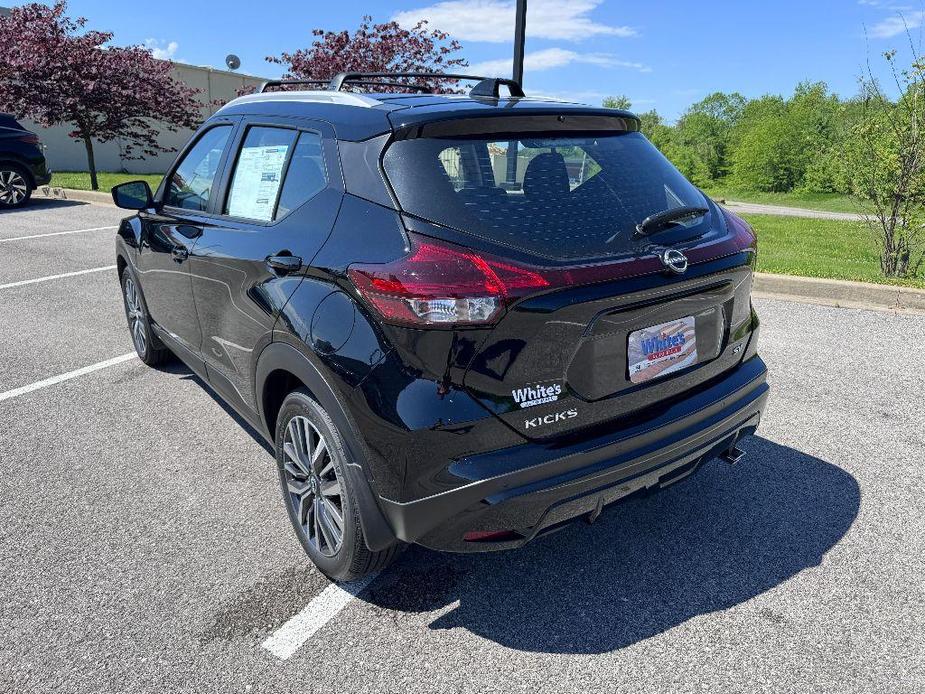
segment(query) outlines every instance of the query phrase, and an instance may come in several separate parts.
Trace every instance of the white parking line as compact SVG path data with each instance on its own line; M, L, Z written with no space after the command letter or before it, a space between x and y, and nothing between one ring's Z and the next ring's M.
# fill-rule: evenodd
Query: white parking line
M136 357L136 352L131 352L105 361L94 364L72 371L8 391L0 393L0 402L10 399L75 378L115 365L128 361Z
M106 226L102 227L64 231L46 233L8 238L0 238L0 242L18 241L62 235L74 234L106 230L117 229L117 226Z
M116 265L107 266L71 272L19 281L5 284L0 284L0 290L37 283L63 278L116 269Z
M295 653L305 642L334 617L355 597L361 593L379 574L373 574L355 582L329 585L302 610L290 619L264 641L262 646L280 659L285 660Z

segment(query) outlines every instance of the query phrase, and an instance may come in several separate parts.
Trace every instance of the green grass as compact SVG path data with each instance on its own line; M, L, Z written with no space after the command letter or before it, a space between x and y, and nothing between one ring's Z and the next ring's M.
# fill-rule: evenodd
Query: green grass
M146 180L154 191L157 187L163 176L162 174L130 174L107 172L98 172L99 191L107 192L114 186L128 181L141 180ZM89 172L54 172L50 186L81 190L91 190Z
M886 280L880 273L879 254L875 235L865 223L778 216L741 214L757 232L759 248L757 269L761 272L898 285L925 288L925 277Z
M858 213L863 211L856 200L849 196L832 193L815 193L801 192L775 193L741 190L723 185L721 182L704 188L704 192L714 199L721 199L753 203L777 205L832 212L839 212Z

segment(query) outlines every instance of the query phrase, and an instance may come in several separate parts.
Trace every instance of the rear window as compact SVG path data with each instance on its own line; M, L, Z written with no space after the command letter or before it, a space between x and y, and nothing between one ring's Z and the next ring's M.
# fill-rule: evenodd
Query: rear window
M455 138L419 138L394 142L383 157L384 168L403 209L410 214L517 249L556 260L596 259L623 254L631 247L636 225L652 214L683 206L709 207L703 195L639 132L629 132L596 136L537 136L510 141L494 136ZM685 223L692 233L710 225L710 214Z

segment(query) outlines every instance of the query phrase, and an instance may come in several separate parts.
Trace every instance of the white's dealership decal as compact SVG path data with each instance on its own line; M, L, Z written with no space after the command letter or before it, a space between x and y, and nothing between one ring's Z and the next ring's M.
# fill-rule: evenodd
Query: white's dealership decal
M522 408L527 408L551 402L556 401L562 392L562 386L558 384L548 385L539 385L513 390L512 395L515 401Z
M568 420L579 416L576 408L554 413L525 420L525 429L529 429Z

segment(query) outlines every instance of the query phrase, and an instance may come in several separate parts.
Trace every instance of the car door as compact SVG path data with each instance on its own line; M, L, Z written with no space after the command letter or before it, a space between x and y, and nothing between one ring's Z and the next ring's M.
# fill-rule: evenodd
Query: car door
M304 270L320 248L334 224L344 191L332 129L326 124L301 119L265 118L242 121L210 225L204 227L189 258L194 298L202 329L201 350L211 384L227 398L255 412L254 371L256 356L264 345L269 343L276 318L302 278Z
M176 345L189 353L183 357L198 357L201 343L201 330L194 302L188 259L204 229L210 224L209 210L215 185L233 135L235 124L229 121L216 123L201 132L178 159L177 163L162 183L155 211L144 211L139 214L142 224L141 247L137 257L137 270L151 319Z

